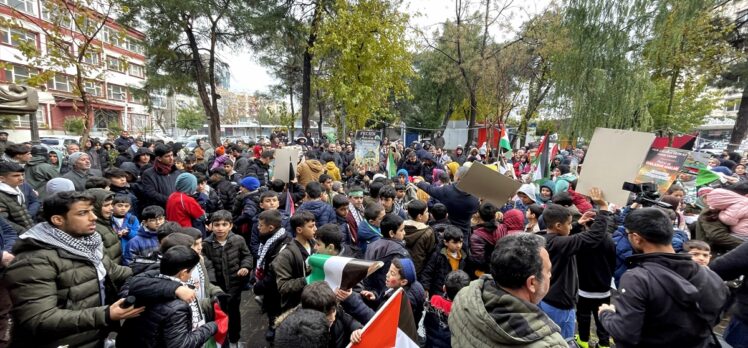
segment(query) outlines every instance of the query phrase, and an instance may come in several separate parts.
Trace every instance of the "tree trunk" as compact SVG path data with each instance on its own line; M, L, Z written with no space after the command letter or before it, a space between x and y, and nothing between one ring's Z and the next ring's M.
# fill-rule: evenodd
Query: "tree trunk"
M289 96L291 115L291 119L292 119L289 131L289 138L292 144L294 140L295 124L295 110L293 94L293 82L289 80Z
M529 117L525 117L528 115L525 115L522 119L518 128L517 133L517 138L519 147L525 147L527 128L528 130Z
M320 93L318 89L316 92L317 102L319 117L318 127L319 137L321 140L323 137L323 106L322 102L320 98Z
M205 69L200 54L199 48L195 34L190 27L182 28L187 36L192 55L193 65L195 76L195 82L200 99L209 122L209 136L211 144L215 147L220 146L220 125L219 117L217 112L214 113L214 109L211 104L211 98L208 93L206 86L207 79L205 75Z
M744 85L738 112L727 149L731 152L736 151L748 133L748 84Z
M302 114L302 131L305 135L309 131L310 125L310 115L311 85L312 63L313 56L310 50L313 48L317 36L317 32L322 16L323 8L322 0L316 1L316 3L309 35L303 57L302 78L302 96L301 100Z
M445 130L447 126L454 111L454 99L450 98L447 111L446 111L440 128L441 128L442 132Z
M471 89L469 94L470 102L470 115L468 123L468 130L467 139L465 144L465 148L469 149L475 137L475 125L477 114L477 98L475 90Z

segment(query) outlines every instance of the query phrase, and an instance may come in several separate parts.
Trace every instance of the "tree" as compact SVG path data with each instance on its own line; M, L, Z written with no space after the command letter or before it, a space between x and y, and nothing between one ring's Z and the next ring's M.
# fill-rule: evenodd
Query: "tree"
M75 98L79 99L83 109L78 109L77 104L73 104L83 125L80 131L81 143L85 144L90 134L91 117L94 113L94 104L98 98L92 91L97 79L101 79L105 71L102 43L99 38L107 24L117 17L127 13L127 8L121 6L113 0L47 0L43 3L46 19L51 25L38 25L46 39L46 46L42 49L38 48L35 41L24 41L19 45L19 49L27 60L29 65L43 69L35 76L31 77L26 81L29 85L37 87L46 85L51 79L56 78L66 82ZM20 24L11 19L0 17L0 26L21 28ZM14 12L29 21L36 22L38 18L14 9ZM124 31L108 33L116 40L124 39ZM72 76L68 75L69 70L73 72ZM36 121L32 115L32 122Z
M748 55L741 55L722 73L719 80L717 81L716 86L724 88L730 88L742 91L736 120L731 135L727 149L730 151L736 151L742 142L748 135ZM748 18L742 16L733 26L728 40L736 51L743 52L748 44L748 36L745 29L748 25Z
M454 68L452 63L442 54L432 49L428 49L415 54L413 65L417 75L409 80L409 89L413 96L412 100L404 100L397 104L401 117L407 125L412 125L421 128L444 129L453 115L457 106L465 97L462 87L460 75Z
M204 122L206 118L203 112L198 107L194 106L193 107L181 109L178 112L176 123L178 128L185 130L185 136L191 131L202 130Z
M146 50L149 57L147 69L149 73L149 84L153 90L167 87L196 93L208 118L210 141L215 146L220 145L220 115L217 100L221 98L217 86L217 77L221 75L219 70L222 64L217 58L217 49L221 47L236 47L250 42L254 28L266 24L257 20L257 13L270 6L269 2L258 0L184 0L174 1L152 0L121 0L132 11L120 19L124 22L146 30Z
M314 84L319 89L324 90L332 102L341 107L345 113L346 122L350 129L361 129L367 120L378 115L389 114L391 98L398 99L408 96L407 79L414 75L411 63L412 58L407 49L408 44L405 38L405 32L408 16L398 11L396 5L388 1L376 0L360 0L354 3L343 0L337 0L335 4L336 16L322 23L316 43L312 50L316 62L330 56L330 65L326 74L318 77Z

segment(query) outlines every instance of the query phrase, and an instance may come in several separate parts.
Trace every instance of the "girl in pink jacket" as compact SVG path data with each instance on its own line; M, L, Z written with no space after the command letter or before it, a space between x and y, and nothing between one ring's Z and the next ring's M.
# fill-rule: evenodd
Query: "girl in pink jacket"
M719 188L712 191L708 194L708 203L711 208L721 210L719 214L719 220L726 225L730 226L731 232L743 240L748 240L748 197L739 194L726 189Z

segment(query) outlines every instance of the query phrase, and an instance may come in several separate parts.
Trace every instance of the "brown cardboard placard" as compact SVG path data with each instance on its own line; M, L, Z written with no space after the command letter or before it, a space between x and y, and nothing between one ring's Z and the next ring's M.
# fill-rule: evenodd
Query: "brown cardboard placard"
M655 138L654 133L648 133L614 129L596 128L584 159L584 167L577 182L576 191L582 194L587 194L592 187L599 187L603 192L607 201L621 207L626 205L630 192L621 189L624 182L633 182Z
M514 196L521 185L520 183L491 169L484 165L474 161L470 168L457 184L457 188L463 191L471 194L479 198L482 198L500 207L504 205Z

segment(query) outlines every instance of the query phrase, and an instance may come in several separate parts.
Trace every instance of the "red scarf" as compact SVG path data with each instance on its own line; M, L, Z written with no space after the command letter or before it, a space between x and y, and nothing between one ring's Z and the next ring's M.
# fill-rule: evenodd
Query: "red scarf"
M153 163L153 167L156 172L161 175L168 175L172 170L172 166L170 165L164 164L159 161L160 160L155 160Z

